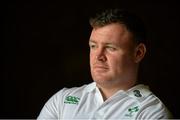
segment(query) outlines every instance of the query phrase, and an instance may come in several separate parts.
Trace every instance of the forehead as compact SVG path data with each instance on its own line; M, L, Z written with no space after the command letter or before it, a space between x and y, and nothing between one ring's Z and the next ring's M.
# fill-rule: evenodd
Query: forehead
M114 24L110 24L102 27L93 28L92 33L91 31L90 41L96 42L109 43L122 43L128 41L133 37L130 36L132 36L130 32L129 32L125 26L125 25L117 23L112 23Z

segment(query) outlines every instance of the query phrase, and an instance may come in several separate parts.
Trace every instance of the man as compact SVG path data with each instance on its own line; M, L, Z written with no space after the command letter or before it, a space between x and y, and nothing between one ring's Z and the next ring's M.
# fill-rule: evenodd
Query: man
M138 83L138 70L139 64L145 55L146 51L145 41L146 37L145 30L141 21L141 20L134 15L125 11L117 9L110 9L96 15L94 18L90 19L90 23L93 29L92 30L89 41L90 51L90 62L91 74L94 82L80 87L69 88L65 88L61 90L48 100L37 119L166 119L171 117L168 111L163 103L149 90L147 86Z

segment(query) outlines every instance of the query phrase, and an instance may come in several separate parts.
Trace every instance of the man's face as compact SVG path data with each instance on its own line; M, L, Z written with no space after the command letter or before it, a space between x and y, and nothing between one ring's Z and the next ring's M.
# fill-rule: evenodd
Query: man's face
M136 64L134 60L135 50L135 43L133 42L131 33L129 32L128 31L124 25L116 23L112 23L114 24L105 25L107 26L97 28L92 30L89 42L90 48L90 63L91 73L93 80L100 84L105 83L111 84L112 83L120 83L131 78L131 75L134 74L135 66Z

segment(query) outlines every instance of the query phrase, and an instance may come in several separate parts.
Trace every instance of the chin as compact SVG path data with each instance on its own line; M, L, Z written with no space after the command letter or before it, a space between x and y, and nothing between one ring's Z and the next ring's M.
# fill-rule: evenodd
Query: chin
M93 80L98 83L107 83L111 81L113 79L111 79L107 77L106 77L102 76L104 77L100 76L95 76L97 77L93 77Z

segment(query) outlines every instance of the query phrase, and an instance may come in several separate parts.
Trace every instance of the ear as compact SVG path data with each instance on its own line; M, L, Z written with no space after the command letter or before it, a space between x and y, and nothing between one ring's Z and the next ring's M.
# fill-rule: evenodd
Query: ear
M145 44L141 43L140 44L139 43L135 49L135 60L134 58L135 62L135 63L139 63L144 57L146 52L146 48Z

